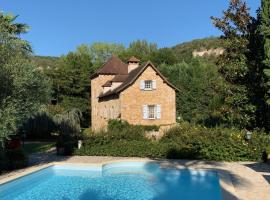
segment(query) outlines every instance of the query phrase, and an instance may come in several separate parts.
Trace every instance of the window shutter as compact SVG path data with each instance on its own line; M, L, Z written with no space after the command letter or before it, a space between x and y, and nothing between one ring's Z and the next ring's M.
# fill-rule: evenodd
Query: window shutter
M156 118L159 119L161 118L161 106L160 105L156 105Z
M153 80L152 83L152 88L155 89L156 89L156 80Z
M143 90L145 89L145 84L144 80L141 80L140 83L140 89Z
M148 119L148 106L147 105L143 105L143 119Z

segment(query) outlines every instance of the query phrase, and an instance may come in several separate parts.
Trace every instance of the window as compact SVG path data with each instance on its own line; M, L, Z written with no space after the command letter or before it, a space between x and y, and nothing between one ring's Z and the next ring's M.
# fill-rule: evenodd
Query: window
M143 90L155 90L156 88L156 80L141 80L140 85L140 89Z
M148 105L148 119L155 119L155 105Z
M160 119L161 117L161 106L159 105L143 105L143 119Z
M147 90L151 90L152 88L152 81L151 80L147 80L143 82L145 82L145 89Z

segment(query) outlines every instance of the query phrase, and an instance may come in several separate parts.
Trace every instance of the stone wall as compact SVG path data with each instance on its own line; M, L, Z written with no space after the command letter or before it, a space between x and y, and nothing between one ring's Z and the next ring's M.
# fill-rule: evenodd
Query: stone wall
M100 102L98 101L98 97L102 92L103 90L102 85L109 80L110 80L115 76L111 75L99 75L99 76L91 80L91 108L92 106L91 113L91 126L93 131L96 131L107 127L107 121L109 116L115 116L119 115L120 109L120 101L116 99L108 100L108 102ZM109 113L113 112L113 114Z
M176 121L176 107L175 90L166 84L160 76L156 74L155 70L154 70L149 66L134 83L120 94L121 108L121 119L128 121L130 124L151 125L161 125L174 124ZM161 119L143 119L143 105L155 105L157 104L161 105ZM140 80L156 80L156 89L150 91L140 90Z

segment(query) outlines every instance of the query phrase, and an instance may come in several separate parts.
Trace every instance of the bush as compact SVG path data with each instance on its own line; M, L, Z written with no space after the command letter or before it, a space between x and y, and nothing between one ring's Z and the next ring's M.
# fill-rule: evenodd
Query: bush
M140 126L132 126L126 127L120 131L110 131L93 134L85 139L83 142L83 147L73 152L77 155L106 156L132 156L158 158L183 159L201 159L223 161L241 161L250 160L257 161L262 160L263 153L270 142L270 136L260 131L254 131L250 141L246 141L244 137L245 133L236 129L216 128L208 128L201 126L197 126L186 123L182 123L178 126L170 129L162 139L158 141L153 141L149 140L144 137L144 129ZM110 130L115 130L114 128Z
M28 156L24 151L24 150L20 148L21 149L10 150L6 150L6 155L5 155L7 159L7 168L10 170L23 168L27 166L28 164Z
M4 171L8 169L8 159L4 150L0 147L0 173L1 175L2 171Z
M23 130L27 135L28 138L35 139L46 139L51 138L51 133L53 133L56 129L56 125L52 117L46 112L42 111L37 113L31 117L26 121L21 129L21 133Z
M263 161L265 162L269 162L268 159L269 154L270 156L270 147L268 146L263 153Z
M80 123L82 119L82 114L80 110L78 109L70 109L72 110L68 110L61 114L59 114L55 116L55 121L57 125L58 130L60 133L60 135L66 135L75 136L80 134L81 128Z
M261 160L265 148L270 142L270 138L267 134L260 132L254 131L252 135L252 139L248 142L244 137L245 133L236 129L216 128L211 128L211 129L200 126L195 126L187 124L182 124L182 125L169 130L165 137L163 138L161 142L175 142L177 146L176 150L183 149L185 146L190 148L191 152L196 152L192 158L212 160L241 161L248 160Z
M72 155L75 149L76 147L77 149L78 139L76 138L63 135L60 135L56 144L57 152L58 155L63 155L67 156L68 155Z

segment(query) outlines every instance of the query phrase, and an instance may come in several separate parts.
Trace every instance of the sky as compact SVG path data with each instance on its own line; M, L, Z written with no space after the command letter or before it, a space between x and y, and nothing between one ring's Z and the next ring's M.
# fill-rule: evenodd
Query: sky
M0 0L0 11L19 15L17 22L27 23L31 27L30 32L20 37L29 41L32 45L36 55L51 56L60 56L76 49L79 44L90 44L94 42L100 42L119 43L127 46L132 41L139 39L146 39L147 41L157 43L159 47L170 47L183 42L189 41L194 39L212 36L217 36L221 34L211 23L210 16L216 16L220 17L222 13L228 6L228 0L126 0ZM251 9L251 13L254 17L260 4L260 0L246 0Z

